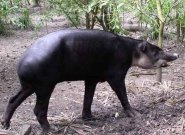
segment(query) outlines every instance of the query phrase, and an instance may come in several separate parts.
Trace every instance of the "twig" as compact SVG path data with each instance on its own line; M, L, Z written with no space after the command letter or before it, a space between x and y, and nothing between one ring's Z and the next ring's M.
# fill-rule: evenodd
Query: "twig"
M137 77L141 75L155 75L157 73L132 73L129 75L134 76L136 76Z

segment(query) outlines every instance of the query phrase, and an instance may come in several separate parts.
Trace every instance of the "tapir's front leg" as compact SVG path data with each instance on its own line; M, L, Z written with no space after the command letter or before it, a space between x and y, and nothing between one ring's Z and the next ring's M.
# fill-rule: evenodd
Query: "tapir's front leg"
M125 110L126 114L130 117L134 117L136 114L136 113L132 108L129 103L126 90L125 83L125 77L126 73L124 73L122 71L112 74L108 81L109 84L113 90L114 90L122 105Z

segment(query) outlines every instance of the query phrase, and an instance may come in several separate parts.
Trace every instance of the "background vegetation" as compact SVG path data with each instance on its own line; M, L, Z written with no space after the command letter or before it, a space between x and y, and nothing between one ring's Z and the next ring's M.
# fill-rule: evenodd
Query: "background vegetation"
M0 32L1 34L9 28L19 27L19 28L26 29L32 27L34 27L31 20L30 15L30 8L38 6L43 6L48 9L44 14L46 19L52 19L53 15L65 15L68 20L70 21L72 26L78 27L84 26L88 29L93 29L98 26L107 31L110 31L116 33L128 33L124 29L124 14L131 12L134 17L134 19L138 21L138 26L143 28L145 36L157 39L159 32L160 21L157 10L157 4L156 0L136 0L132 1L126 0L48 0L44 1L38 0L0 0ZM185 32L185 9L184 11L185 4L185 0L158 0L161 4L162 13L163 17L162 21L165 23L164 27L165 32L170 32L170 34L175 35L178 41L183 41Z
M185 34L185 0L132 0L134 1L126 0L44 0L0 0L0 34L6 34L10 30L15 28L24 29L35 29L39 27L37 26L47 25L47 21L51 21L54 16L64 16L68 19L72 26L79 28L93 29L97 28L101 29L115 33L122 34L127 34L131 31L142 31L142 38L158 39L158 44L161 48L164 37L176 39L178 41L183 42ZM39 23L34 24L31 17L32 15L31 10L35 7L46 9L42 13L42 17ZM135 23L138 25L135 27L125 27L125 23L128 23L126 20L128 15L131 15L133 19L130 23ZM158 81L161 81L161 69L158 76Z

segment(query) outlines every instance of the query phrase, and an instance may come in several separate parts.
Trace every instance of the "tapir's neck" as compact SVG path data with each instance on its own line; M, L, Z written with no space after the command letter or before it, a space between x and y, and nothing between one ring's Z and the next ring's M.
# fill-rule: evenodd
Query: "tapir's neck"
M136 44L143 42L143 40L131 38L132 37L125 37L121 36L121 39L128 43L129 44L133 45Z
M143 40L135 39L128 37L121 37L123 41L128 47L128 48L132 49L130 51L133 53L135 53L137 50L139 44L143 42Z
M131 66L138 66L138 62L140 55L138 51L138 45L144 41L142 40L140 40L127 37L122 37L122 39L124 42L124 44L125 42L128 47L132 56L132 62Z

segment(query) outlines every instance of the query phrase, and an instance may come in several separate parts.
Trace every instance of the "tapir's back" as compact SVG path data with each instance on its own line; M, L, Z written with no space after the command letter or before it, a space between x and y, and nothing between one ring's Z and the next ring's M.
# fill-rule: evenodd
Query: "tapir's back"
M90 30L63 30L65 31L60 31L49 34L37 40L26 52L19 64L18 71L19 76L24 76L40 80L41 77L43 77L41 80L47 81L47 79L52 80L58 81L63 80L83 80L88 77L96 77L103 73L109 65L112 57L116 48L115 41L117 37L113 34L102 31Z
M116 41L115 43L117 37L113 34L102 31L90 30L92 31L86 30L76 30L69 33L65 34L61 43L64 44L62 51L63 56L62 59L62 71L61 69L62 77L66 80L83 80L86 78L95 78L102 75L103 72L107 69L110 64L116 48Z

